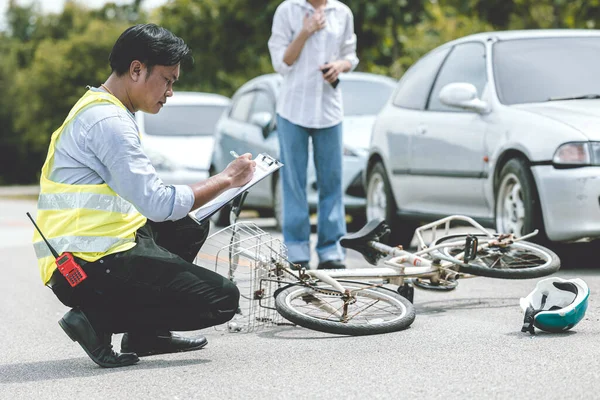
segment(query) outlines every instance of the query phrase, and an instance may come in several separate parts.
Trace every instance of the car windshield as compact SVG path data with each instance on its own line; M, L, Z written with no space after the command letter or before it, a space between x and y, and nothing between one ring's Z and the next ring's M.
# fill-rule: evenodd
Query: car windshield
M176 105L167 105L157 114L144 114L144 130L146 134L151 135L178 136L190 136L213 135L215 126L225 107L224 105L188 105L184 106Z
M505 105L541 102L561 99L592 98L600 93L600 81L598 77L598 67L600 63L600 37L566 37L564 38L545 38L502 41L495 43L493 50L493 58L497 92L501 102Z
M346 80L341 82L339 87L343 88L343 96L344 116L376 115L384 106L394 89L395 86L380 82L352 80Z

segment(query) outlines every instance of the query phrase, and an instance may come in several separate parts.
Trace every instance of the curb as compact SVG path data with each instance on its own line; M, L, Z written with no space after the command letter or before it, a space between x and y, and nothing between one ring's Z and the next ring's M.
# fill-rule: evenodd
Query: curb
M40 190L39 185L27 185L25 186L0 186L0 196L10 197L15 196L13 197L26 196L35 196L39 195Z

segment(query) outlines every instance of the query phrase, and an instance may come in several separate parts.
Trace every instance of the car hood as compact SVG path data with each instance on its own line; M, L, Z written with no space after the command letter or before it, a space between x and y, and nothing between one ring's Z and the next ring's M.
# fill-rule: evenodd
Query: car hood
M600 141L600 100L571 100L569 101L558 101L543 103L517 105L516 108L532 112L563 123L576 129L586 136L589 140Z
M209 170L214 143L214 137L209 135L197 136L167 136L145 135L142 140L142 144L146 153L152 162L166 159L171 164L181 167L194 170Z
M370 115L366 116L348 116L344 117L342 125L343 133L343 140L345 145L353 148L368 149L370 142L372 132L372 128L375 121L376 116Z

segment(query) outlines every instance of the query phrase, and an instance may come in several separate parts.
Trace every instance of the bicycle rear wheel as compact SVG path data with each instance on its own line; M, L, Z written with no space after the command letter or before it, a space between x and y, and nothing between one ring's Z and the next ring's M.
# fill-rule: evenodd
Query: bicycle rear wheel
M537 278L549 275L559 270L560 266L560 259L554 252L542 246L524 241L519 241L505 247L492 246L478 251L475 258L466 265L460 265L460 271L470 274L487 277L506 279L526 279ZM454 241L458 244L445 247L432 251L432 256L435 257L436 252L447 257L453 257L458 254L464 252L466 236L465 234L445 236L435 241L433 245L437 245ZM480 245L496 238L491 239L484 235L476 235Z
M293 285L283 289L276 295L275 302L276 309L283 317L296 324L306 328L328 333L350 335L368 335L386 333L402 330L410 326L415 318L414 306L406 299L394 291L360 282L339 281L352 295L348 297L326 284L321 284L315 288L298 285Z

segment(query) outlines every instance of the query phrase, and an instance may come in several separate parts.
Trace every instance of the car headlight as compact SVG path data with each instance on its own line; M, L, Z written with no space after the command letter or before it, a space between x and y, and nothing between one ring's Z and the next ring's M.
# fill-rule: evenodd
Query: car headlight
M343 145L343 155L345 156L358 157L363 157L369 152L365 149L357 148L353 148L347 145Z
M572 142L570 143L566 143L560 146L556 151L553 157L553 164L562 167L574 167L596 165L600 165L600 142Z

